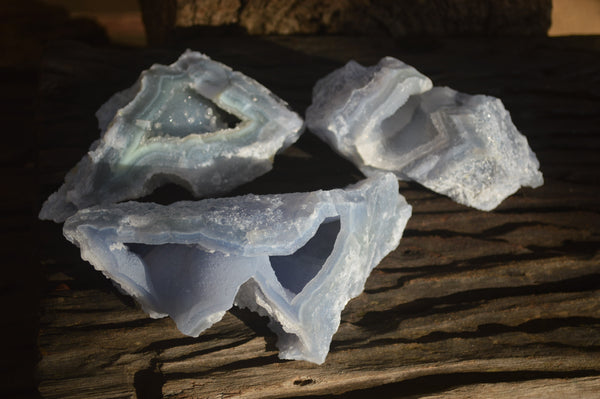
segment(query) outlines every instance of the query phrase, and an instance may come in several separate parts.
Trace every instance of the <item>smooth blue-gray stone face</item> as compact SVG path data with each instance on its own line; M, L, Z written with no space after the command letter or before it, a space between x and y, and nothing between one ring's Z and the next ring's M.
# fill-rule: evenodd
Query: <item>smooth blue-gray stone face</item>
M313 89L313 102L306 112L306 126L367 175L384 171L393 172L400 180L413 180L436 192L446 195L460 203L486 211L493 209L522 186L538 187L544 183L537 158L528 145L527 140L516 128L500 100L489 96L463 94L446 87L432 87L430 80L410 66L390 57L386 57L373 67L364 67L352 61L320 80Z
M389 252L396 248L412 210L399 193L396 176L388 173L374 176L346 189L261 196L254 195L177 203L167 206L150 203L129 202L81 210L65 222L64 235L81 249L81 256L128 294L132 295L152 317L171 316L182 333L196 336L216 322L235 304L270 317L270 326L279 336L280 357L322 363L327 355L332 337L339 325L341 311L350 299L360 294L371 271Z
M274 155L296 141L303 129L303 120L288 108L286 104L257 82L238 72L199 53L187 50L172 66L155 65L142 73L138 81L130 88L116 94L97 111L102 137L91 146L89 153L65 176L65 183L44 204L39 218L61 222L76 211L93 205L113 203L146 195L165 182L173 182L185 186L197 197L209 196L224 193L271 170Z

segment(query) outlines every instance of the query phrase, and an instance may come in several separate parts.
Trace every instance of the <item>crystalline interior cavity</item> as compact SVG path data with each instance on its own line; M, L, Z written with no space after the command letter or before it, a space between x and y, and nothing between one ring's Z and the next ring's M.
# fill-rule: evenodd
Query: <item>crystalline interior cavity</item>
M164 182L173 182L183 185L199 197L223 193L270 170L274 155L297 140L303 128L303 120L288 108L286 104L257 82L238 72L199 53L188 50L171 66L155 65L143 72L134 86L116 94L98 110L97 115L102 133L101 139L93 143L89 152L67 175L63 186L46 201L40 213L40 218L61 222L78 210L94 205L112 203L147 195Z
M400 180L413 180L436 192L447 195L457 202L483 210L491 210L522 186L538 187L544 183L536 156L529 147L526 139L516 128L500 99L482 95L470 96L445 87L432 88L431 81L413 68L391 57L385 57L376 66L364 67L352 61L319 81L313 89L313 103L306 111L306 123L309 129L328 143L339 153L350 160L366 175L386 171L393 172Z
M194 202L180 202L167 206L150 203L128 202L105 207L97 206L80 211L65 222L64 235L81 248L81 255L123 290L137 299L145 311L153 317L171 316L182 333L196 336L220 319L233 304L269 316L271 329L277 334L281 359L305 359L317 363L324 362L332 337L340 324L340 313L347 302L360 293L369 274L382 258L397 246L412 209L398 192L397 179L389 173L372 177L346 189L262 196L250 195L232 198L210 199Z

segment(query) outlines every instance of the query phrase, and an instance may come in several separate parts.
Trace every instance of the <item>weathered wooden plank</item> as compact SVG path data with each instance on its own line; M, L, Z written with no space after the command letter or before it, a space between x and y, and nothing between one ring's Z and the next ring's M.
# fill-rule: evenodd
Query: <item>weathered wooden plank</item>
M481 212L458 205L413 183L401 183L400 189L415 211L399 247L381 262L367 282L364 293L347 304L325 365L278 360L274 336L266 327L266 320L248 312L234 310L197 338L183 336L169 319L152 320L79 257L78 251L61 237L59 225L40 224L41 258L47 271L49 291L43 302L39 391L47 398L114 397L286 397L303 396L456 397L561 396L592 397L598 390L600 371L600 187L596 151L600 146L598 127L600 41L593 38L521 40L475 39L406 42L340 37L201 39L188 45L251 75L302 111L310 102L310 89L317 79L351 57L370 64L383 55L394 55L418 67L437 81L462 90L500 95L539 156L546 181L542 188L521 190L492 212ZM43 125L39 140L42 196L56 189L66 171L97 136L93 112L112 92L125 87L152 61L171 62L178 51L95 49L64 43L50 50L42 78L39 118ZM264 193L340 187L362 178L359 172L313 136L307 135L276 159L274 171L234 191ZM172 186L152 198L173 201ZM188 195L174 189L176 199ZM97 76L108 76L98 84Z
M586 378L562 379L548 379L509 383L494 383L480 384L454 389L444 393L421 396L418 398L429 399L445 399L487 397L500 398L510 398L535 399L539 398L558 399L575 397L585 399L592 399L597 398L600 391L600 379L595 377L588 377Z

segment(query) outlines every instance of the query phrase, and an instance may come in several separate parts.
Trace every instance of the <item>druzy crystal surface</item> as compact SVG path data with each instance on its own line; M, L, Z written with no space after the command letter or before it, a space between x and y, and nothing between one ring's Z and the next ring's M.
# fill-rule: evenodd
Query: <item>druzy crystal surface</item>
M80 211L65 222L64 235L81 248L81 256L128 294L132 295L152 317L171 316L182 333L195 336L219 320L233 304L269 316L271 329L277 334L281 358L306 360L321 364L327 355L332 337L340 324L340 313L347 302L362 292L367 277L380 260L397 246L412 209L399 193L396 177L389 173L369 178L346 189L260 196L254 195L176 203L167 206L150 203L127 202L103 207L97 206Z
M172 182L183 185L198 197L224 193L271 170L274 155L297 140L303 128L303 120L281 100L256 81L199 53L187 50L175 63L168 66L154 65L143 73L132 87L116 94L98 110L97 115L102 134L79 163L67 174L63 186L46 201L40 213L40 218L61 222L79 209L99 204L113 203L146 195L165 182Z
M306 112L306 126L367 175L382 171L393 172L400 180L413 180L434 191L446 195L460 203L483 210L493 209L522 186L537 187L544 183L538 161L523 135L519 132L499 99L483 95L467 95L445 87L432 87L430 79L398 60L386 57L373 67L364 67L352 61L319 81L313 89L313 102Z

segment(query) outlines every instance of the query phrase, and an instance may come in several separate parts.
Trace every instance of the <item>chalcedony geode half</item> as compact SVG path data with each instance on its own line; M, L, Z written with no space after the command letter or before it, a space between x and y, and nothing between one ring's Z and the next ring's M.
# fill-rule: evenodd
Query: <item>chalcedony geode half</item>
M174 63L168 66L156 64L142 73L139 79L131 88L116 94L98 110L97 115L102 134L79 163L67 174L64 184L44 202L39 218L61 222L79 209L99 204L113 203L146 195L165 182L182 184L198 197L224 193L269 171L275 154L295 142L303 129L303 120L287 107L285 103L256 81L202 54L188 50Z
M412 209L399 193L397 180L392 173L376 175L346 189L261 196L253 195L176 203L166 206L149 203L129 202L81 210L65 221L64 232L66 238L81 248L81 256L128 294L132 295L152 318L171 316L182 333L196 336L219 320L233 304L269 316L271 329L277 334L281 358L305 360L321 364L325 359L332 337L340 324L340 313L348 301L362 292L367 277L384 256L397 247Z
M522 186L536 187L544 184L538 161L528 144L527 139L519 132L499 99L483 95L467 95L445 87L431 87L431 81L411 67L391 57L386 57L373 67L364 67L352 61L318 81L313 91L313 102L306 112L307 127L353 163L366 175L386 171L393 172L400 180L413 180L434 191L446 195L460 203L486 211L493 209Z

